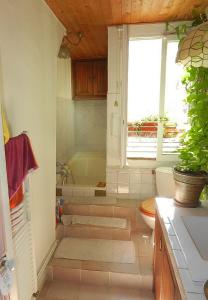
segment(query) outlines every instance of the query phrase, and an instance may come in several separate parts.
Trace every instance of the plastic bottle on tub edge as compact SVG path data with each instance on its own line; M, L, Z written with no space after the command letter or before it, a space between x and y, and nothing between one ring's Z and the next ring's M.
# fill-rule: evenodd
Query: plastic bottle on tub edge
M62 196L57 196L56 199L56 221L57 223L61 223L61 217L63 213L64 197Z

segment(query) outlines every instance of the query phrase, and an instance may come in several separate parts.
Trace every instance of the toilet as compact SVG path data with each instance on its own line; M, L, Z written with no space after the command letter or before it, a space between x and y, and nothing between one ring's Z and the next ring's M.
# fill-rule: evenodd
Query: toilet
M160 167L156 169L156 181L157 195L158 197L162 197L173 198L174 196L174 189L175 185L173 175L173 171L171 167ZM141 203L139 208L141 216L142 216L145 222L150 228L154 230L155 224L155 197L153 197L145 200Z

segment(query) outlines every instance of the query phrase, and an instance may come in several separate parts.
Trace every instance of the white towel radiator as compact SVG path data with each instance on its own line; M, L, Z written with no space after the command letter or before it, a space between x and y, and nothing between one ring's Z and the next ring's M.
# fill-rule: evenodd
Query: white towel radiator
M16 274L17 280L18 292L18 296L19 300L29 300L32 298L32 294L37 291L37 276L34 259L34 251L32 235L31 228L30 205L29 181L28 177L24 183L24 199L22 203L14 209L12 210L11 215L12 229L14 248L14 254Z

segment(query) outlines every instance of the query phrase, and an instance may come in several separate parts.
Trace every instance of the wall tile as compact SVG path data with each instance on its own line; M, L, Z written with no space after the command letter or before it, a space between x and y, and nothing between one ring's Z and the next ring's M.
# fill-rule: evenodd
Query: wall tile
M73 196L84 196L85 194L85 190L83 189L74 189L73 192Z
M141 168L139 169L142 174L152 174L152 169L148 168Z
M108 184L107 185L107 193L117 193L118 191L118 189L117 184L113 183L114 184L110 183Z
M139 183L141 182L141 173L130 173L130 184Z
M141 185L141 197L145 198L146 197L151 197L155 196L155 191L152 184L148 184L144 183Z
M154 178L153 174L147 174L145 173L141 175L141 179L142 183L147 183L152 184L153 182L153 176Z
M118 183L128 185L129 183L129 173L127 172L119 172L118 177Z
M107 118L107 106L106 101L87 100L89 101L75 101L75 108L74 106L75 114L74 118L75 124L75 145L77 151L106 151L106 130L107 126L106 122Z
M138 193L138 195L141 191L141 184L137 183L130 183L130 190L129 188L130 193Z
M94 196L95 194L95 190L93 189L87 189L85 192L85 196Z
M62 189L62 195L65 196L72 196L73 195L72 188L73 187L67 186L63 186Z
M107 172L107 183L117 183L118 179L117 171L113 171L115 172Z
M118 183L118 193L129 193L129 185L127 184L122 184Z

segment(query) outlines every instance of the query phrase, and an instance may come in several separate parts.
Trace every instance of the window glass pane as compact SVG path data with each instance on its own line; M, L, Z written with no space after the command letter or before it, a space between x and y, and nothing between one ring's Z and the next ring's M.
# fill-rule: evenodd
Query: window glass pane
M128 81L128 134L127 153L127 157L134 157L155 158L157 150L157 120L159 109L160 80L161 58L161 53L162 39L139 39L135 40L129 41L129 58Z
M181 79L183 75L183 66L176 64L175 60L178 48L178 41L169 41L167 45L166 71L165 97L165 108L164 106L165 116L169 119L164 123L163 142L163 147L162 151L164 155L165 154L176 153L179 143L179 138L182 132L186 129L187 123L187 108L182 100L185 98L185 90L181 83Z

